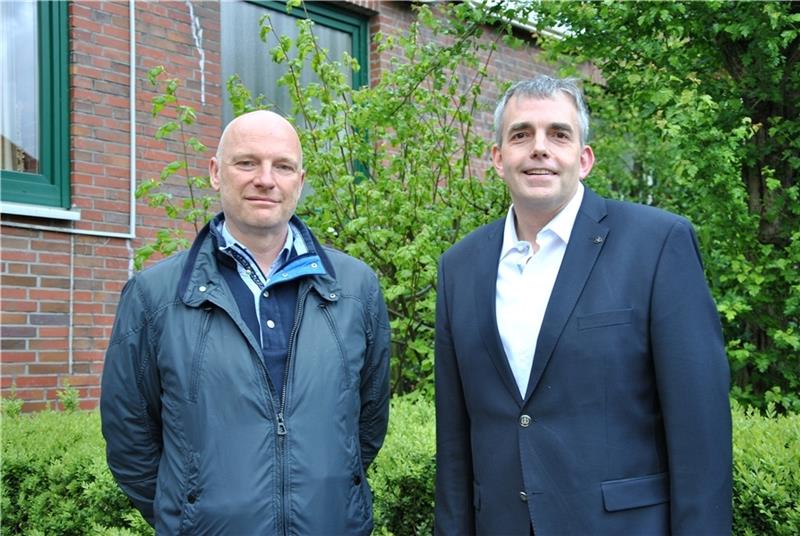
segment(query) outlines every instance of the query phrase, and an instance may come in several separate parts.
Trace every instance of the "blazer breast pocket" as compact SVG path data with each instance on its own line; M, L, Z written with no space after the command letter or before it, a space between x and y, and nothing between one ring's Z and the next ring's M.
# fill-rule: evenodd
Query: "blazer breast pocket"
M605 311L577 317L577 324L578 330L582 330L628 324L632 323L633 312L633 308Z

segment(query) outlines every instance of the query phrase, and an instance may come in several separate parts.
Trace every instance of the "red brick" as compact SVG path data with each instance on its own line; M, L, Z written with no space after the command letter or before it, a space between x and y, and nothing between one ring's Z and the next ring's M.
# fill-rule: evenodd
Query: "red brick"
M66 350L68 341L65 339L50 339L40 338L29 341L29 348L36 351L43 350Z
M0 311L0 333L6 334L5 329L11 326L15 326L21 324L26 324L28 318L26 314L16 313L12 313L5 311ZM22 336L28 336L26 335L19 335Z
M46 338L62 338L68 336L68 328L63 326L53 327L43 326L39 328L39 337Z
M27 413L32 413L41 411L46 410L50 408L50 404L48 402L38 401L33 402L26 402L22 405L21 411Z
M14 312L33 312L37 310L37 305L35 302L26 300L14 300L6 298L6 292L14 289L3 289L3 295L2 306L5 311Z
M87 314L96 313L101 314L103 311L103 305L96 303L75 303L74 306L74 310L76 313Z
M100 377L96 375L72 375L66 379L72 387L77 387L96 386L100 385Z
M5 250L3 253L3 260L6 261L32 262L36 262L36 254L31 251L14 251Z
M4 275L0 280L4 286L28 287L32 287L36 286L37 282L37 278L32 276L18 276Z
M53 276L69 276L69 268L66 266L56 266L40 264L36 264L31 266L31 272L36 275Z
M90 399L86 400L81 400L79 404L80 409L85 410L93 410L97 408L99 404L99 400L95 399Z
M74 359L86 362L90 362L94 361L101 362L104 360L105 354L105 347L101 348L102 351L83 352L83 351L74 352Z
M31 374L65 374L69 372L69 365L66 363L31 363L28 367L28 372Z
M22 363L5 363L5 361L2 365L2 374L5 376L9 376L13 378L19 375L25 374L27 372L27 368L26 364Z
M39 302L39 312L44 313L69 313L69 304L64 302Z
M49 240L45 241L39 240L35 240L31 242L31 249L46 251L48 253L42 254L40 252L40 262L47 262L47 254L57 252L69 254L70 248L70 240L61 238L61 240ZM53 257L53 262L69 263L69 255Z
M43 277L40 282L41 286L45 288L69 289L70 282L69 279L61 278Z
M4 286L0 291L0 295L4 303L8 300L23 300L27 298L29 292L27 288L19 288ZM4 280L2 284L6 284Z
M34 300L65 301L69 299L69 293L65 290L43 289L31 289L29 292L30 299Z
M2 351L15 350L28 350L28 339L18 339L4 338L0 340L0 348Z
M67 352L65 351L39 351L37 355L39 363L53 363L66 362L68 361Z
M45 396L46 393L44 389L21 389L17 386L16 393L16 398L23 400L42 400ZM17 378L17 382L19 382L21 378Z
M70 256L66 254L44 253L39 253L39 257L38 262L47 264L56 265L68 269L70 262ZM57 247L57 244L52 244L46 249L50 252L54 251Z
M9 263L7 265L7 272L14 274L29 274L29 267L27 264Z
M28 376L16 378L16 385L17 389L36 387L54 387L58 385L58 377L54 375L50 375L46 376Z

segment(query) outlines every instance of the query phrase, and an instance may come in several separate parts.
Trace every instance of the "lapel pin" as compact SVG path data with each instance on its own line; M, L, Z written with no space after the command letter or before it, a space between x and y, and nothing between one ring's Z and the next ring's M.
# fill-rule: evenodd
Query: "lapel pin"
M603 237L599 236L596 236L592 239L593 243L597 244L601 244L603 241L604 240Z

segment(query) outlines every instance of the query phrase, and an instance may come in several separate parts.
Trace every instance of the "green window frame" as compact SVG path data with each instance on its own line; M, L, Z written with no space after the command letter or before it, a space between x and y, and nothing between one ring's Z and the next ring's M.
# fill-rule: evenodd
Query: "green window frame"
M350 34L353 47L351 54L359 63L360 69L352 74L352 85L355 89L369 84L368 41L369 36L368 19L332 6L325 2L304 2L304 8L294 8L288 15L298 18L306 18L306 10L308 14L308 18L316 23ZM286 15L286 2L278 0L268 0L266 1L251 1L251 3L270 8Z
M38 1L37 5L38 61L39 85L39 142L40 146L39 173L30 173L7 170L0 170L2 201L65 208L70 208L69 86L69 73L68 3L57 1Z

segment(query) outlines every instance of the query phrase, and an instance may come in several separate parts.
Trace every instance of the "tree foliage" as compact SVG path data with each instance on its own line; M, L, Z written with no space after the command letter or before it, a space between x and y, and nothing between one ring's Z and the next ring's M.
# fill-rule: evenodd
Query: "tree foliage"
M785 409L800 410L800 220L800 64L800 4L791 2L711 2L633 3L609 2L544 2L536 6L540 28L564 28L563 35L542 34L541 44L552 57L570 66L590 62L601 74L585 82L594 121L593 146L599 159L589 184L609 195L652 204L687 215L697 227L707 274L723 321L737 398L749 403L773 402Z
M433 340L437 262L442 252L469 231L506 211L509 202L502 181L484 176L485 168L476 168L475 161L487 155L489 139L476 134L475 115L481 104L481 91L496 42L482 38L484 22L497 15L491 10L474 10L470 4L430 6L416 6L417 20L403 37L375 36L379 51L393 50L392 64L372 87L352 88L343 71L361 68L353 58L330 59L314 37L312 21L300 20L297 40L281 35L271 53L272 60L287 67L286 74L277 83L288 87L293 103L292 114L297 118L311 194L297 211L325 242L361 259L375 269L381 280L390 313L393 337L392 376L394 392L429 391L432 386ZM235 77L228 85L235 115L270 102L262 96L253 97ZM299 76L304 66L311 66L319 82L301 85ZM268 15L261 20L263 41L275 30Z
M195 235L213 215L213 208L216 198L210 191L210 180L208 176L196 176L191 174L191 157L204 153L207 149L197 137L190 135L188 128L196 122L196 113L193 107L186 104L179 99L180 80L166 77L166 70L162 65L148 70L148 81L159 92L163 86L163 91L152 98L151 114L153 119L160 119L161 123L154 135L155 139L166 143L176 136L179 149L177 158L163 167L158 178L149 178L139 184L135 192L136 198L145 200L150 208L161 208L169 220L175 221L177 225L158 230L154 239L145 243L135 251L134 263L135 269L141 269L150 257L156 253L166 256L189 247L191 240L185 236L185 228L192 228ZM181 184L177 194L175 185L169 182L176 177Z

